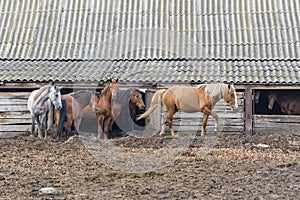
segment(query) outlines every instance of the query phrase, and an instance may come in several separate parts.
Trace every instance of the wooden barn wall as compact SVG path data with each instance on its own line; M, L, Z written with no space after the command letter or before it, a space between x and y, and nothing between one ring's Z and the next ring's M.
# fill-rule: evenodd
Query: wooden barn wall
M28 97L30 93L26 92L0 92L0 136L2 137L18 135L18 134L23 133L30 130L31 124L31 118L29 110L28 112L27 103Z
M254 115L254 132L260 134L299 134L300 132L300 115Z
M282 92L287 91L291 91L300 93L300 89L299 85L294 85L290 86L269 86L254 88L261 93L258 104L252 104L254 109L253 114L253 131L258 134L300 134L300 115L288 115L281 112L280 106L275 102L274 107L271 111L267 108L268 102L268 92L273 91L278 91L278 90ZM256 93L253 91L253 95Z
M217 113L219 117L219 132L244 133L244 92L238 92L238 109L233 111L227 108L225 100L220 100L216 105L213 111ZM201 132L202 119L203 114L201 112L191 113L185 113L179 111L174 115L173 124L175 131L184 132ZM152 126L152 128L156 129L161 127L162 118L164 118L166 111L163 106L158 106L151 115L147 118L148 125ZM206 132L213 132L214 123L214 119L210 116L207 123ZM149 106L152 97L154 93L154 91L148 92L146 96L146 106Z

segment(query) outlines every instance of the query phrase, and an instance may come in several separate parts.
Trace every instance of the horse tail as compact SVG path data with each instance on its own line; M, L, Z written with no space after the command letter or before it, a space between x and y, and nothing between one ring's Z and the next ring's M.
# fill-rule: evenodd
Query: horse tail
M139 119L145 118L151 114L154 110L161 102L161 96L165 93L166 89L161 89L157 91L156 91L152 98L150 106L148 110L137 118L136 120L141 120Z
M62 100L62 109L59 110L59 117L60 115L57 129L57 136L60 141L60 137L63 129L65 117L66 117L66 100Z

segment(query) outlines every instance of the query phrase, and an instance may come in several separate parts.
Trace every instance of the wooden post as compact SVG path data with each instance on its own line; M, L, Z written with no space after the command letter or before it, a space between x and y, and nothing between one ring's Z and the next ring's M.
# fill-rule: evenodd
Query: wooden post
M161 105L158 105L155 110L145 119L145 122L146 126L149 126L149 128L157 129L160 128L161 124ZM157 90L148 89L145 95L145 99L146 109L148 110L150 106L151 102L153 96L156 91Z
M245 99L244 97L245 103L245 117L244 115L245 123L245 132L248 133L252 133L253 131L253 110L252 93L252 89L248 86L246 86L245 93Z

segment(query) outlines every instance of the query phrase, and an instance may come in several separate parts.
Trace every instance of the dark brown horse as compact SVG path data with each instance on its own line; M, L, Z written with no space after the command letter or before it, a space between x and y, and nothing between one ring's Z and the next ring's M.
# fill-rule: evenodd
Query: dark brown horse
M288 92L290 91L283 92L279 92L273 91L269 93L268 98L268 109L272 110L275 102L277 102L280 107L282 112L285 113L289 115L296 114L300 114L300 94L299 94L296 92Z
M152 98L150 108L136 120L147 117L155 108L162 101L167 110L166 118L161 130L160 135L164 133L165 129L165 123L167 123L170 129L172 136L176 135L175 134L172 124L173 116L179 109L180 111L190 113L202 111L203 115L202 130L201 135L204 137L205 133L206 123L210 114L215 120L215 126L214 130L216 133L218 126L218 117L216 113L212 111L216 103L223 98L232 108L237 109L237 98L235 89L233 84L228 84L218 83L216 84L202 84L196 87L191 87L175 86L168 89L162 89L157 91Z
M129 127L132 126L132 123L136 116L136 108L137 106L139 110L143 110L145 109L145 105L142 97L142 93L138 90L136 89L132 90L129 89L125 90L119 90L118 89L116 98L112 101L112 104L113 118L111 119L110 128L116 120L117 125L124 131L131 130L133 129Z
M59 140L61 139L61 135L63 127L65 127L66 135L66 139L68 139L69 135L68 133L71 131L72 124L74 123L75 127L75 129L78 133L80 125L84 107L85 107L92 104L92 92L90 91L77 91L77 92L64 95L60 96L63 104L63 108L60 110L55 110L55 121L58 128L57 129L57 136Z
M112 100L116 99L118 87L117 86L118 79L114 80L110 79L110 83L103 89L99 95L99 96L95 93L92 94L93 103L92 107L92 111L96 113L98 124L98 138L102 138L103 132L104 134L104 139L108 139L108 131L111 125L111 123L113 119L112 104Z

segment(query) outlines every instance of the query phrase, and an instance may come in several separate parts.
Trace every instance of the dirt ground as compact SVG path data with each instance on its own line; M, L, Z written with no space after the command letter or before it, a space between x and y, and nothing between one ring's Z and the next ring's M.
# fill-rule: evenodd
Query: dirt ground
M0 139L0 199L299 199L300 193L300 135L255 135L249 138L242 134L238 135L222 134L216 137L198 138L183 137L173 138L168 136L162 137L139 138L130 136L121 137L104 142L92 138L74 137L66 141L60 142L50 137L46 139L39 139L35 136L25 135L7 139ZM58 195L50 195L40 194L40 189L44 187L55 187L58 191Z

